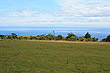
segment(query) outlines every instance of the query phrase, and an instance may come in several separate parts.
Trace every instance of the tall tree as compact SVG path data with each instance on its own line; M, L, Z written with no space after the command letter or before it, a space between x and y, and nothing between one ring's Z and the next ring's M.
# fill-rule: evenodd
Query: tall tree
M55 30L53 30L54 38L55 41Z
M89 33L88 31L85 35L86 40L87 38L91 38L91 35Z

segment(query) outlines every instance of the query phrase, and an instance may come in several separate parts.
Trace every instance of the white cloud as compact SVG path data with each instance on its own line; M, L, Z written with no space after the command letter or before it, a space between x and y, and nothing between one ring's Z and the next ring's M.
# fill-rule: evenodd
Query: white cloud
M2 20L4 21L8 21L3 23L4 24L14 23L12 25L16 24L17 25L23 25L21 24L28 25L47 25L51 24L62 25L72 25L70 26L76 25L80 25L80 24L84 25L88 24L86 25L108 25L106 26L110 25L110 6L108 5L107 4L105 0L105 2L102 0L98 1L94 0L87 0L89 1L85 0L57 0L57 2L60 6L61 4L61 8L55 9L57 10L47 11L34 8L22 8L17 11L4 14L0 15L0 16L4 17L8 17L7 16L9 17ZM22 18L22 17L26 17L27 18ZM100 2L104 2L103 4ZM108 0L107 2L109 3Z
M21 17L26 16L24 17L32 16L32 14L27 12L22 12L24 13L18 13L7 15L9 16L13 16L20 17L23 16Z
M72 7L73 5L73 8L76 4L77 3L81 0L57 0L56 2L63 7Z

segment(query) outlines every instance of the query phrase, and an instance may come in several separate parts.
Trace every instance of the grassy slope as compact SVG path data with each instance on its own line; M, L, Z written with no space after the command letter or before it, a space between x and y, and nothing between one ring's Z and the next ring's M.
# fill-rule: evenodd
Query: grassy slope
M77 43L59 42L40 41L39 41L0 41L0 73L110 73L110 43Z

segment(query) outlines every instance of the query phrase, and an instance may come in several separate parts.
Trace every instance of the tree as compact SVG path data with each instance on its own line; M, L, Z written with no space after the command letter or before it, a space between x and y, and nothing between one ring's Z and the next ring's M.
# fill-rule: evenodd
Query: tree
M87 38L91 38L91 36L88 31L85 36L86 40Z
M67 39L73 36L77 36L72 33L68 33L68 36L66 37Z
M110 42L110 35L108 35L107 38L107 42Z
M48 36L48 40L54 40L54 35L50 34L46 35Z
M10 34L13 35L17 35L14 33Z
M14 33L11 34L13 39L16 39L17 37L18 36Z
M96 38L96 42L97 41L100 39Z
M53 33L55 37L55 30L53 30Z
M55 30L53 30L54 38L55 41Z
M58 40L62 40L62 35L61 35L56 36L60 39Z

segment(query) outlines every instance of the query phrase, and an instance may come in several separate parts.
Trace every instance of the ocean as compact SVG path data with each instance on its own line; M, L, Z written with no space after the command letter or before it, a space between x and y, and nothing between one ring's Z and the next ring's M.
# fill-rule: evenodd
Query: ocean
M78 36L84 36L88 31L90 33L92 37L100 38L98 39L100 40L107 37L109 34L110 36L110 27L7 27L5 26L3 27L4 26L0 27L0 35L10 35L12 33L16 33L18 35L31 36L35 36L43 34L46 35L51 33L52 34L53 34L53 30L55 30L55 34L56 36L60 34L64 36L67 36L67 34L72 32L74 34Z

